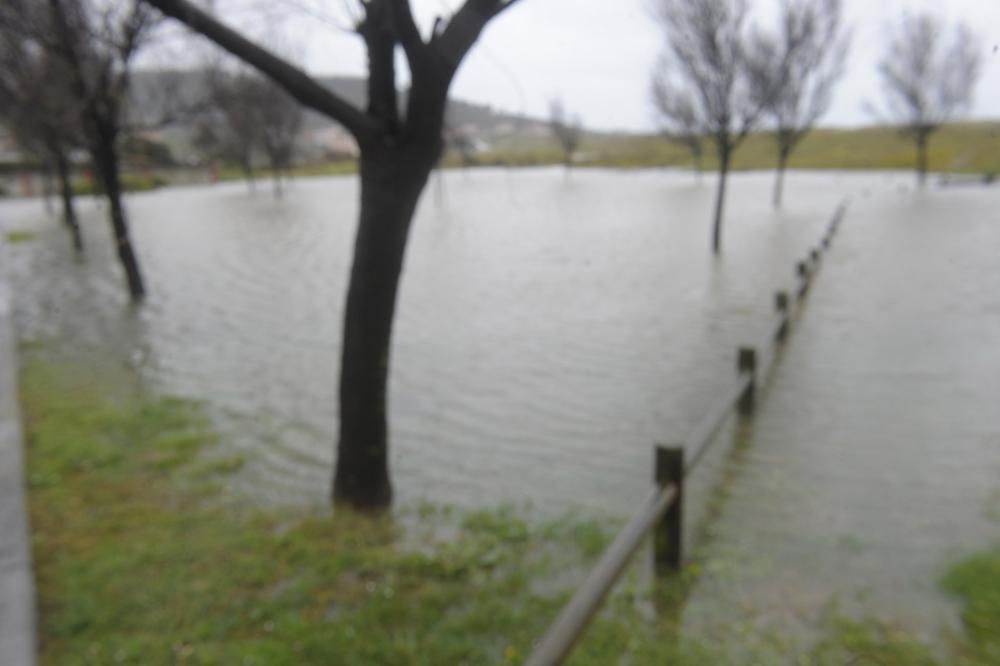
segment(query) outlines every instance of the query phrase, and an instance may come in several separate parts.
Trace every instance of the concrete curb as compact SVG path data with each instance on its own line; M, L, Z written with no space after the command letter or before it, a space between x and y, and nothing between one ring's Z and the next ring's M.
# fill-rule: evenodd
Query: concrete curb
M23 441L18 398L16 340L12 318L10 291L6 281L5 244L0 238L0 663L4 666L34 666L36 653L34 606L34 584L31 566L28 536L27 509L25 498Z

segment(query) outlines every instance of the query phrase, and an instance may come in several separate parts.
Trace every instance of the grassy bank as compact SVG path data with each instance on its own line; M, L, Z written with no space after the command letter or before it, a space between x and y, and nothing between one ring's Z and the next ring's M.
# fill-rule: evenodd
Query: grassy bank
M799 169L912 169L915 162L913 145L891 126L853 129L818 129L808 135L792 155L788 168ZM1000 123L983 122L947 125L931 138L928 158L931 171L963 173L1000 173ZM671 166L691 167L691 156L686 149L657 136L643 135L586 135L577 157L579 165L629 168ZM480 163L491 165L526 165L559 164L562 158L555 140L549 137L505 139L496 143L494 149L480 156ZM733 168L739 170L773 169L777 160L773 138L764 132L749 136L735 154ZM710 144L706 144L704 162L705 170L715 169L717 164Z
M466 513L428 507L374 520L342 512L295 513L249 509L221 489L223 479L243 464L241 459L224 456L197 404L138 394L121 377L46 361L45 348L23 348L21 387L28 442L28 485L39 600L42 664L201 664L274 666L502 664L519 664L566 597L571 572L591 561L607 541L605 527L579 519L536 525L507 510ZM631 664L719 664L733 661L730 646L714 644L711 648L676 639L679 609L700 568L695 565L651 596L629 575L569 662L578 665L615 664L627 653ZM997 664L996 637L1000 635L1000 550L962 563L949 574L945 584L964 598L970 638L957 641L950 663ZM934 664L929 650L882 625L834 622L826 639L796 663L843 665L847 663ZM739 663L782 663L791 657L789 642L775 638L763 657L750 655ZM660 609L654 620L643 608Z
M33 232L25 230L12 230L5 233L4 238L6 242L12 244L28 242L34 239L35 235Z
M915 162L913 146L895 129L887 126L854 129L818 129L808 135L792 155L789 166L793 169L912 170ZM586 134L576 158L577 167L625 168L692 167L691 156L686 149L655 135L625 134ZM1000 174L1000 122L949 124L932 137L928 158L931 172L973 174ZM524 167L562 164L562 155L553 137L522 137L500 138L487 150L475 156L476 165ZM773 138L764 132L749 136L735 154L733 165L734 170L770 170L775 168L776 156ZM322 164L301 165L292 169L292 178L357 174L357 164L353 159ZM222 182L246 180L243 172L235 166L226 166L213 173L206 169L201 176L207 181L213 177ZM255 186L270 189L271 171L264 169L254 173ZM702 168L709 172L717 167L710 143L706 143ZM445 168L461 168L461 156L449 151L442 162ZM133 189L148 189L140 179L134 179ZM161 186L165 179L157 179L148 186ZM164 171L167 180L171 172Z

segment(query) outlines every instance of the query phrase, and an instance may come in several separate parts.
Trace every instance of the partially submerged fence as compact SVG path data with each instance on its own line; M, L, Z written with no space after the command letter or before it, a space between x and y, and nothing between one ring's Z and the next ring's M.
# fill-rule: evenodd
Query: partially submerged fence
M654 560L658 572L680 570L683 554L682 529L683 521L684 481L695 469L715 440L715 436L733 411L748 415L753 409L759 357L758 350L769 353L773 362L777 348L786 338L790 328L792 301L788 292L780 291L775 294L776 321L767 330L756 346L739 348L737 355L737 375L733 384L712 406L690 434L684 445L672 447L657 446L655 450L654 486L611 543L549 628L526 662L526 666L556 666L567 657L624 569L648 534L653 530ZM811 249L807 257L796 264L795 305L801 305L817 272L822 255L830 246L846 210L846 204L840 204L817 247ZM685 463L685 452L693 453Z

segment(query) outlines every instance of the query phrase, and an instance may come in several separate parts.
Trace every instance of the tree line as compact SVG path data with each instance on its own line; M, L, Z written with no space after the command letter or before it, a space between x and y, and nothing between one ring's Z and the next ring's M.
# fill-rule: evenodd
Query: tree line
M695 170L699 173L706 147L714 149L719 171L711 231L712 252L721 253L723 216L727 179L734 153L751 132L763 130L774 137L776 172L772 200L775 209L782 206L785 170L793 152L831 106L835 86L843 74L851 40L849 28L844 24L842 0L781 0L775 27L750 26L751 0L653 0L650 13L663 32L664 48L651 77L650 97L662 135L690 152ZM880 108L869 102L864 105L877 119L900 126L902 135L914 143L917 178L922 188L926 182L928 145L932 135L958 113L969 108L981 69L981 47L972 30L961 21L949 27L929 13L907 14L887 34L885 52L877 65L885 96ZM569 167L582 141L580 120L569 122L561 98L550 105L550 129Z
M344 315L339 388L339 429L332 495L334 502L369 509L385 508L393 501L388 459L387 389L393 320L404 255L416 204L445 147L448 93L459 67L487 25L519 0L464 0L455 11L439 16L427 30L418 26L408 0L360 0L353 28L367 50L367 98L363 107L353 105L289 61L229 26L223 18L187 0L132 0L109 4L95 0L6 0L0 9L1 116L58 166L74 144L87 147L108 201L113 238L132 299L141 301L145 287L122 204L119 147L131 121L123 103L135 55L164 16L179 21L240 61L243 69L215 73L211 111L201 114L197 142L205 153L238 163L253 178L249 151L258 139L275 173L288 168L304 106L342 125L360 148L360 210ZM784 170L795 148L830 105L833 87L842 73L849 41L839 0L783 0L776 29L748 25L749 0L655 0L653 15L664 32L664 52L652 79L652 98L666 133L700 160L705 143L714 148L721 169L712 226L712 250L720 252L726 178L734 151L754 128L768 127L774 134L778 169L773 201L780 206ZM905 17L900 30L889 35L886 55L878 66L886 89L885 113L900 123L916 144L922 182L929 138L944 121L969 104L979 68L979 52L969 30L959 25L950 41L943 38L941 24L924 15ZM580 143L580 124L558 100L551 105L551 127L564 151L567 167ZM65 216L78 248L81 243L69 196ZM400 100L400 64L409 70L409 92Z
M665 135L690 150L697 166L706 143L714 149L720 169L712 225L712 250L720 253L726 182L733 154L751 131L762 128L773 134L776 157L776 174L773 196L774 207L781 207L785 169L793 152L831 105L835 85L842 76L850 42L850 30L844 25L842 0L782 0L775 28L748 25L749 0L656 0L653 14L663 30L665 49L652 79L651 97ZM887 32L885 52L877 65L884 92L883 111L872 113L900 126L903 135L914 142L919 183L922 187L926 178L928 141L943 123L970 106L982 59L978 41L967 26L959 22L950 28L930 14L904 14L899 25Z

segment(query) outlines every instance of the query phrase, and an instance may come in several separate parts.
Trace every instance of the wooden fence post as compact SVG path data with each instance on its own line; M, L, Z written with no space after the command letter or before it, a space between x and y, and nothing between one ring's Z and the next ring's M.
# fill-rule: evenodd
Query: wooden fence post
M796 272L800 282L797 292L799 300L803 298L809 286L809 271L807 263L803 261L796 264Z
M737 368L738 374L749 373L750 378L746 389L740 398L737 406L741 415L748 415L753 411L756 379L756 350L751 347L742 347L738 349L737 362Z
M775 293L775 308L780 318L780 324L777 330L776 337L777 341L783 341L787 336L789 321L789 302L788 293L784 291L779 291Z
M654 533L654 556L656 573L678 572L682 568L683 545L684 447L669 447L657 445L655 455L655 481L662 489L672 484L678 489L673 500L663 517L656 526Z

